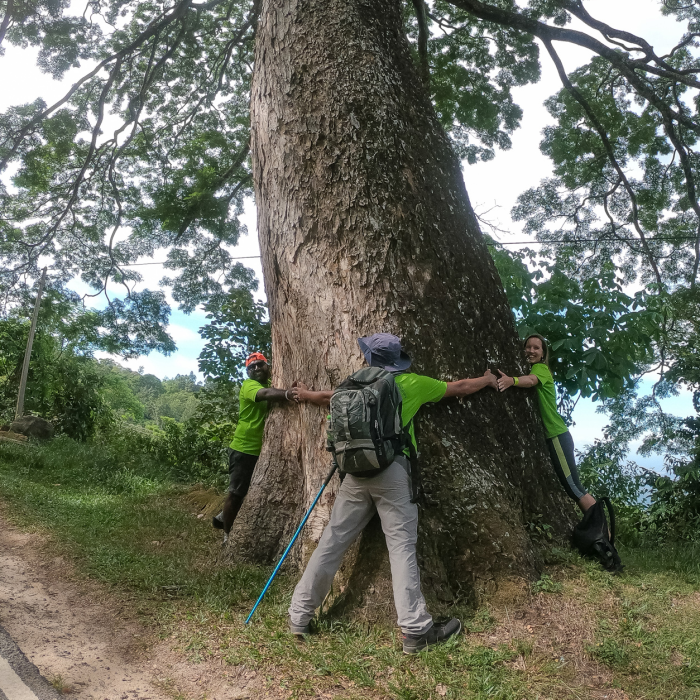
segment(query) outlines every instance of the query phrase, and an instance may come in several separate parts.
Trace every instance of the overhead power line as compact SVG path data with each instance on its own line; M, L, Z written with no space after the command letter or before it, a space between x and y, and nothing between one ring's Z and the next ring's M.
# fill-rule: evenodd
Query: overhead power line
M600 239L593 238L587 239L557 239L542 241L495 241L486 244L488 245L532 245L561 244L592 243L601 243L606 242L610 243L621 242L641 242L640 238L632 238ZM697 236L687 236L683 237L660 237L648 238L646 242L673 242L692 241L696 240ZM164 264L168 261L120 264L121 267ZM233 260L261 258L261 255L254 255L231 258Z
M130 263L120 263L119 267L141 266L148 265L161 265L165 264L171 261L150 261L152 262ZM260 255L254 255L250 256L243 256L230 258L230 260L236 260L247 259L260 258Z
M560 244L593 243L638 242L642 241L638 238L630 238L602 239L591 238L589 239L578 239L574 240L566 239L557 239L542 241L500 241L486 242L491 246L500 245L504 246L509 245L537 245ZM647 239L647 242L672 242L693 241L698 238L695 236L688 236L684 237L657 237ZM163 265L171 261L149 261L151 262L129 263L119 263L119 267L126 267L156 265ZM229 258L231 260L254 259L259 259L261 255L251 255L249 256L241 256ZM49 266L49 269L54 269L56 266Z
M594 238L584 239L556 239L541 241L495 241L492 243L487 243L487 245L528 245L532 244L543 245L552 243L559 244L592 243L641 242L641 238L629 238L601 239ZM695 241L698 236L686 236L684 237L662 237L646 238L647 242L672 242Z

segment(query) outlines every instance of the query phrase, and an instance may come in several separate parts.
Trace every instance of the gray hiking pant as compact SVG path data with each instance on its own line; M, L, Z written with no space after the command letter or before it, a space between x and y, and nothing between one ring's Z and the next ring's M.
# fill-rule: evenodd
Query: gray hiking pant
M295 589L289 610L291 623L296 626L304 626L310 621L328 593L346 551L377 511L379 515L389 552L394 598L400 628L406 634L421 635L431 627L432 620L420 589L420 576L416 553L418 514L417 505L410 502L412 495L410 477L406 467L396 461L374 478L358 478L347 474L339 490L330 519L300 581Z

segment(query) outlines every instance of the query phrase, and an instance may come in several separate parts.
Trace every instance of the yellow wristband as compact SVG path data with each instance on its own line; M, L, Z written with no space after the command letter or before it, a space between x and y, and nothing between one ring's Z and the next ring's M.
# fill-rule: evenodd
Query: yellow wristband
M519 377L514 376L513 378L514 386L518 386L519 379L517 378Z

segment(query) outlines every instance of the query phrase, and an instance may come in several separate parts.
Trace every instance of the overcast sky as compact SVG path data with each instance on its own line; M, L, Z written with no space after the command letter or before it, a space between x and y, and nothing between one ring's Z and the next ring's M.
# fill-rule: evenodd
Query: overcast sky
M512 137L513 147L509 152L498 152L494 161L464 167L465 182L473 205L480 214L489 210L487 218L511 234L495 236L504 242L524 239L520 225L511 221L510 212L519 194L551 174L550 162L539 152L542 128L551 121L543 105L545 99L560 89L560 82L546 52L541 50L542 79L538 84L514 90L516 102L525 110L522 126ZM0 111L11 105L30 102L40 96L50 104L63 95L67 87L83 74L84 68L70 71L60 84L36 69L36 51L8 46L4 57L0 57ZM644 36L662 54L675 43L684 29L672 19L661 15L658 0L587 0L586 7L593 16L605 19L609 24ZM136 369L140 367L160 377L197 371L197 357L202 346L197 330L207 322L203 313L196 312L188 316L173 309L170 330L179 350L168 358L156 353L149 356L122 363ZM604 416L597 415L591 401L580 401L574 416L576 424L571 431L579 448L600 435L606 422ZM255 224L255 210L252 202L248 202L243 220L249 232L241 240L235 252L241 256L259 255ZM560 54L568 71L586 62L589 57L586 51L567 45L558 45ZM694 411L688 393L667 401L667 407L679 415L689 415ZM164 271L155 265L139 268L144 277L143 287L155 288ZM242 260L263 280L259 260ZM658 466L658 460L640 460L648 466ZM74 286L77 291L86 291L77 280Z

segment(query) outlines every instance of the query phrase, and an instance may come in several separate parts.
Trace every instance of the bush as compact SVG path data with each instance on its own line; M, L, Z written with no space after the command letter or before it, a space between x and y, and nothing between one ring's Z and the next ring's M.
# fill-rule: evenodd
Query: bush
M226 446L220 442L211 440L205 435L201 433L195 421L189 421L185 423L179 423L171 419L162 419L164 424L161 456L171 464L173 476L179 481L191 483L200 481L211 483L217 480L226 471Z
M108 432L100 432L95 437L83 442L77 442L65 434L58 436L48 444L30 448L0 442L0 459L21 469L30 471L46 469L63 474L75 484L84 483L86 488L99 484L115 492L137 489L142 492L148 483L201 483L222 487L227 479L227 464L225 448L219 443L211 442L189 427L171 421L165 430L138 428L127 423L115 423Z
M636 544L640 536L647 533L670 542L674 540L691 540L700 541L700 456L696 447L692 452L689 460L667 454L665 462L667 469L674 477L663 475L642 468L632 461L626 460L627 446L624 442L607 439L597 442L580 456L579 466L582 484L596 496L609 496L614 503L618 517L618 531L626 544ZM690 444L698 444L700 433L700 420L693 418L684 419L675 432Z
M98 370L98 365L92 358L76 356L70 354L58 360L52 388L52 405L49 409L52 413L57 430L78 441L84 441L95 434L98 427L106 428L113 420L112 413L106 404L102 395L103 377Z
M596 499L605 496L610 498L615 508L618 535L628 544L637 538L646 514L646 507L649 497L649 492L647 471L642 469L635 463L626 459L626 448L611 440L598 440L583 454L579 453L579 473L582 484Z
M228 445L232 439L237 424L239 405L238 401L240 386L229 382L219 381L208 381L205 385L197 394L197 404L191 422L196 425L198 431L211 440L216 440Z
M691 463L676 463L670 467L676 478L672 479L667 476L660 476L654 480L649 511L645 521L646 529L656 532L666 539L700 540L700 465L697 458Z
M99 426L109 424L112 415L103 397L103 375L94 359L88 355L82 355L69 348L62 347L58 339L40 328L35 337L27 382L24 407L26 413L34 413L52 421L58 430L76 440L83 441L95 434ZM4 421L11 420L14 416L25 349L30 323L17 319L0 319L0 418Z
M127 441L110 442L99 438L78 442L64 434L56 437L48 444L38 446L32 449L7 443L0 443L0 458L4 463L13 465L15 471L28 473L45 470L61 475L59 479L69 481L75 485L83 485L86 492L96 485L108 486L109 490L120 492L124 489L119 475L123 473L137 474L141 478L156 481L169 481L168 466L162 464L152 455L128 445Z
M137 453L144 456L147 460L158 465L155 471L177 482L186 483L202 482L210 485L221 484L225 477L227 468L226 448L222 443L213 441L199 431L193 422L182 424L170 419L162 418L163 429L153 428L143 428L124 422L115 424L109 432L101 434L97 441L106 446L112 451L117 463L129 465L129 455ZM147 475L153 468L146 470Z

